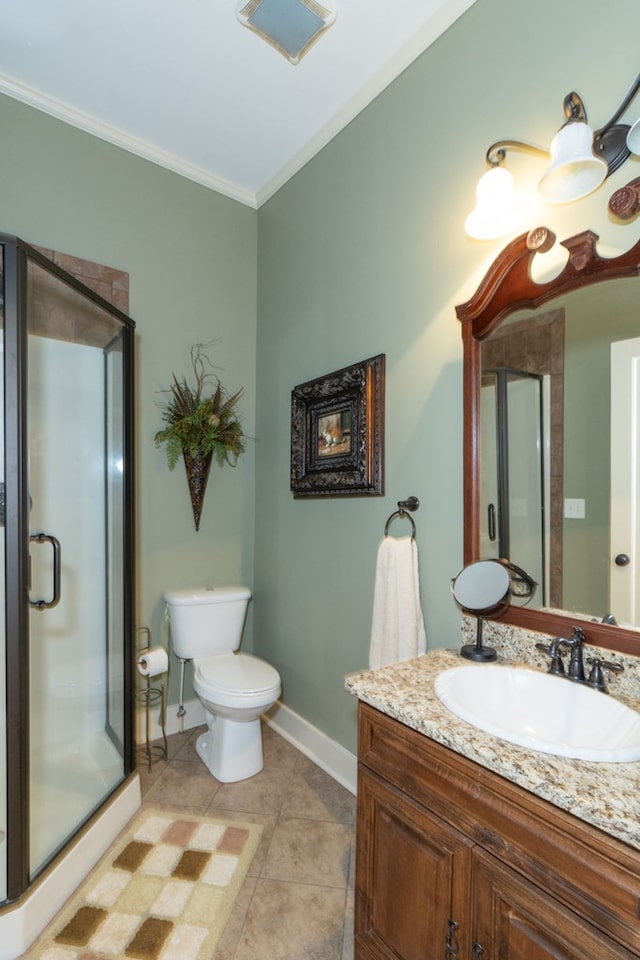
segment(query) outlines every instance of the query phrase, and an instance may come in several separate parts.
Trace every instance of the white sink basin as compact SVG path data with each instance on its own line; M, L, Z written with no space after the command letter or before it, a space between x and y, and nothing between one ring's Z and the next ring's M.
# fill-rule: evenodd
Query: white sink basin
M438 675L435 682L435 694L452 713L476 727L500 738L536 751L572 758L601 762L627 762L640 760L640 714L607 695L575 682L538 671L499 665L473 664L453 668Z

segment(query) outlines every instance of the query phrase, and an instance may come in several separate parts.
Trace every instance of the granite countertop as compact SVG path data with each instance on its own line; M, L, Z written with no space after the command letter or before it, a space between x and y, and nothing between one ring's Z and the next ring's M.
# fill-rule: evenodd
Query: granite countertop
M456 651L435 650L418 658L393 664L376 670L368 670L348 675L345 679L346 689L359 699L413 729L524 788L635 848L640 850L640 763L598 763L564 758L532 751L515 745L486 733L457 718L437 698L434 691L434 678L442 671L464 663ZM499 662L514 663L516 659L500 655Z

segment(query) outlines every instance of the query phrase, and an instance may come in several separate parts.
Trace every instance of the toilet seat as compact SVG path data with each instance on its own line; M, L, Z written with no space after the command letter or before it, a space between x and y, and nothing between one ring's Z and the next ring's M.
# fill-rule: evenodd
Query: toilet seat
M280 677L277 671L267 662L249 654L239 653L226 653L193 661L193 677L195 690L209 700L222 706L243 706L249 702L274 701L280 693Z

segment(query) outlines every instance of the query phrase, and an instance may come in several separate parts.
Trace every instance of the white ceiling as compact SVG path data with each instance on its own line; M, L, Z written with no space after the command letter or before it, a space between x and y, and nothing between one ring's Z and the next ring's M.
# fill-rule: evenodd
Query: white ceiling
M326 7L337 12L337 19L296 66L236 19L241 0L106 0L0 0L0 91L251 206L258 207L358 113L476 0L321 0Z

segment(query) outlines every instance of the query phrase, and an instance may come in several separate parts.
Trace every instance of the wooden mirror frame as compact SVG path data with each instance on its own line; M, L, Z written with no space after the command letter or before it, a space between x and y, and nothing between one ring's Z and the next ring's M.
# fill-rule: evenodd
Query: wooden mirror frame
M629 250L616 258L601 258L596 250L598 236L589 230L561 242L569 252L568 260L561 273L547 282L537 283L531 277L531 266L535 255L550 250L557 238L548 228L540 227L511 241L495 259L471 299L455 308L462 327L463 349L463 381L464 565L480 559L480 429L481 344L509 314L524 308L535 308L559 296L595 283L640 275L640 240ZM499 621L554 636L568 636L578 622L590 644L640 656L640 631L600 623L561 612L510 606Z

